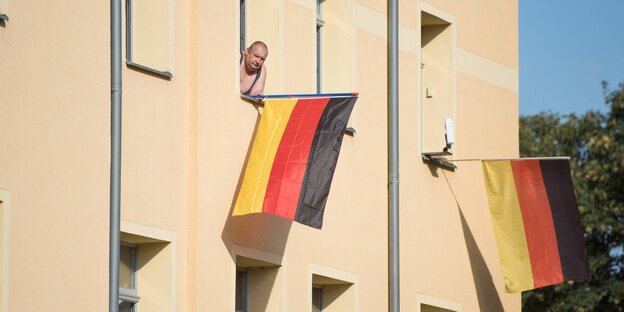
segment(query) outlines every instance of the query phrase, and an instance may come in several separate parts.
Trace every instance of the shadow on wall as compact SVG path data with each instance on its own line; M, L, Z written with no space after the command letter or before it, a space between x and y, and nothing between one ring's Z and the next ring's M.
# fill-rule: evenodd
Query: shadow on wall
M436 165L430 163L426 163L423 159L423 163L425 163L430 171L432 177L439 178L439 176L437 172L438 168ZM447 182L448 184L448 179ZM450 185L449 186L450 188Z
M334 285L325 285L323 291L323 308L327 308L331 306L336 300L340 300L342 295L349 290L352 284L336 284Z
M241 187L243 178L248 162L253 142L259 125L261 114L258 103L252 103L258 112L254 131L254 135L250 139L243 167L240 172L237 186L232 198L228 217L222 231L221 237L224 244L227 248L234 262L236 261L236 256L232 250L232 244L235 244L276 254L283 255L292 223L292 221L274 215L266 214L254 214L232 217L232 213Z
M504 309L491 275L484 258L468 225L460 206L458 205L464 237L471 267L473 277L479 305L481 311L504 311Z
M253 281L248 284L248 303L249 311L269 311L276 308L270 303L271 295L274 290L274 286L278 277L279 271L279 267L258 267L256 268L249 268L247 271L249 281ZM280 297L281 293L276 295L276 297Z

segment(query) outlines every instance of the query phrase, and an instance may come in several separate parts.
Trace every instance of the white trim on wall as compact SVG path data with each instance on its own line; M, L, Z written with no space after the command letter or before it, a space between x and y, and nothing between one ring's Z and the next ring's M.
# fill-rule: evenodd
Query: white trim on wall
M415 299L416 297L416 312L421 312L421 304L424 304L457 312L461 312L462 310L461 304L456 302L441 298L439 298L422 294L416 294Z

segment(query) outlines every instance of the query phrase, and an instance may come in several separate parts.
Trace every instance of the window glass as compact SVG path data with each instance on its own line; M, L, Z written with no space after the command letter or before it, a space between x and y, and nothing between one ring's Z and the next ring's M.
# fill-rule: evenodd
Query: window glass
M119 312L132 312L134 311L133 306L135 305L129 302L124 301L120 303L119 308Z
M137 246L122 243L120 246L119 279L120 295L119 312L131 312L135 311L135 305L139 300L136 289L136 272Z
M172 31L170 5L171 7L171 0L126 0L126 29L127 31L126 46L127 59L130 65L135 65L145 70L151 71L166 76L171 77L171 49Z
M316 287L316 286L312 288L312 312L321 312L323 308L323 289L320 287Z
M236 284L235 307L235 312L247 312L247 272L241 269L237 269L236 274Z
M135 288L135 263L136 255L135 257L136 248L132 246L125 245L121 245L120 248L119 284L121 288L128 288L132 289Z

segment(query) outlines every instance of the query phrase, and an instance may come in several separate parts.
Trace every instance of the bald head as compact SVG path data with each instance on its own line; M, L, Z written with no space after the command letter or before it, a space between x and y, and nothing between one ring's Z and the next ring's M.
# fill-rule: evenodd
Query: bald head
M253 50L254 48L254 47L258 46L264 48L268 53L268 48L266 44L264 42L260 41L255 41L250 45L249 50Z
M261 41L256 41L249 46L244 53L244 61L245 69L248 75L251 75L256 73L262 68L263 64L266 59L268 55L268 49L266 45Z

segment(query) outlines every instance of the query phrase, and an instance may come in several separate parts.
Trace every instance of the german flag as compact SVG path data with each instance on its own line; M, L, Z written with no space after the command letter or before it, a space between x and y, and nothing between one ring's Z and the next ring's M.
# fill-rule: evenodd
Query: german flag
M241 187L233 212L233 216L254 213L265 213L277 215L318 229L322 227L324 210L341 146L344 131L357 97L352 96L331 98L269 99L265 100L264 109L252 147Z
M561 158L547 158L543 159L499 160L483 160L482 164L491 215L507 292L518 292L560 283L569 280L584 280L589 278L589 269L582 228L570 173L569 160Z

